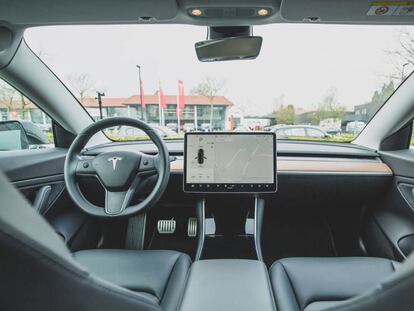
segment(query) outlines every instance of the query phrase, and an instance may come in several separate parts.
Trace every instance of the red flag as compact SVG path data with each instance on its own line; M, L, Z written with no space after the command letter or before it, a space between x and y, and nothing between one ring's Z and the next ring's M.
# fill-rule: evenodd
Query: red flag
M146 106L146 105L145 101L144 96L143 81L141 79L140 81L140 100L142 108L145 108Z
M233 131L234 129L234 117L232 113L230 116L230 131Z
M177 111L177 115L182 115L183 111L184 111L185 103L184 86L184 84L182 80L178 80L178 96Z
M159 105L161 109L166 109L167 107L167 106L166 98L161 87L161 85L159 85Z

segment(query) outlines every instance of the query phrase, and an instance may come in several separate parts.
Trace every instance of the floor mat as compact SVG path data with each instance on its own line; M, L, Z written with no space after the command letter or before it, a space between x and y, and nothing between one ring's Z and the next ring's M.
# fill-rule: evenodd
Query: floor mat
M151 249L174 250L182 252L187 254L194 259L197 246L197 237L188 237L187 233L188 225L188 217L195 217L195 208L189 206L160 204L150 211L152 212L147 214L147 218L145 242L145 249ZM161 219L168 220L173 218L176 222L176 231L172 234L160 234L157 229L157 221Z
M267 207L265 212L262 235L262 252L265 263L269 266L276 260L287 257L302 257L319 256L328 257L337 255L331 231L328 223L324 215L313 210L278 207L276 208Z

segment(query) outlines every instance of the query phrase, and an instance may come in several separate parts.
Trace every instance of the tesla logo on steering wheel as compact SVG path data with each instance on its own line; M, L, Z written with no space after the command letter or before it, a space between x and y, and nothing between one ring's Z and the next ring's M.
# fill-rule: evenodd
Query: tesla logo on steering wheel
M117 169L116 168L116 166L117 162L122 160L122 158L120 157L111 157L113 158L108 158L108 161L111 162L112 162L113 170Z

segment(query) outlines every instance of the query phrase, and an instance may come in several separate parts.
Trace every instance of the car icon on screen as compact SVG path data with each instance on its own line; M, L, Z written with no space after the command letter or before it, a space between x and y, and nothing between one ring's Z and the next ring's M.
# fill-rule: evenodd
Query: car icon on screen
M207 159L204 154L204 149L200 148L198 151L197 156L195 159L197 159L198 164L203 164L205 159Z

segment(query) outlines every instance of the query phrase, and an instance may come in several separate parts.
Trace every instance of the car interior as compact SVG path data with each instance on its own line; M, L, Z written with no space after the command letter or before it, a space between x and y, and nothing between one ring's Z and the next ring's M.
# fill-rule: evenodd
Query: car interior
M6 106L6 87L0 86L0 109L8 109L0 123L0 303L2 310L179 310L185 311L222 310L300 311L333 310L414 310L414 152L412 148L414 109L414 76L403 71L414 63L414 58L405 58L392 81L398 83L368 120L358 119L359 112L345 125L346 108L337 109L326 118L307 111L299 117L319 117L318 121L290 121L282 116L283 104L277 112L274 127L259 125L260 102L250 103L255 126L235 123L237 96L230 97L233 85L227 80L229 99L235 98L233 106L218 92L212 93L211 79L189 94L179 74L173 73L174 89L166 97L154 73L155 95L144 96L141 74L169 69L132 64L131 74L140 76L132 84L140 93L121 102L109 97L111 90L96 90L86 99L74 91L60 73L76 64L71 63L74 52L66 47L69 42L77 42L79 55L91 53L88 46L96 46L96 59L103 55L97 73L107 71L117 81L128 57L108 54L135 44L150 55L181 53L183 58L192 57L199 66L180 67L181 58L169 60L183 75L198 76L199 68L221 69L252 84L272 82L278 68L261 69L263 76L253 74L255 61L265 57L271 41L280 49L278 38L287 27L272 35L258 35L254 30L269 26L298 27L298 32L327 29L350 49L345 54L365 55L362 46L374 45L374 38L353 42L352 38L367 29L378 36L378 42L387 42L388 27L407 29L414 24L414 3L409 1L331 0L134 0L102 1L0 0L0 79L16 91ZM301 62L287 46L292 58L281 59L291 69L282 77L296 86L294 93L306 97L307 87L301 84ZM342 65L353 77L358 88L351 91L369 97L375 83L370 79L366 90L352 69L360 63L349 64L343 54L335 56L335 65L328 67L328 72ZM147 41L123 31L131 26L141 29L171 32L164 38L148 33ZM307 49L301 52L312 55L319 45L305 37L289 36L285 42L305 41ZM303 138L277 135L292 129L320 132ZM84 29L100 31L104 35L92 38L87 45L79 34ZM319 53L321 63L336 47L324 37L325 43ZM45 46L56 46L55 50L42 52L33 48L41 31ZM193 28L202 33L199 42L181 43ZM23 117L36 108L42 127ZM196 107L189 122L189 104L207 108L203 114ZM354 31L348 40L336 26ZM130 127L135 139L119 139ZM402 45L404 53L414 52L414 45ZM316 71L304 72L311 80L321 74ZM319 128L325 119L334 120L323 130ZM122 35L126 43L120 47L115 40ZM139 113L132 114L134 99ZM110 63L120 64L117 72ZM113 110L129 114L109 114ZM167 109L173 100L173 113ZM332 106L333 94L326 102ZM379 67L367 70L376 74ZM159 52L157 42L165 48ZM105 41L105 34L114 39Z

